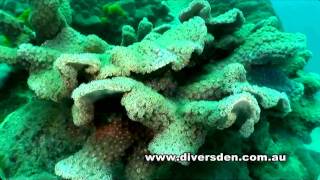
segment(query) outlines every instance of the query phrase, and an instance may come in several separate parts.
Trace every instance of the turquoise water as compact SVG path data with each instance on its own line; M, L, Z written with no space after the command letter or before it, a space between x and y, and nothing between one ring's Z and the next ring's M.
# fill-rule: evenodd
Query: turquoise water
M320 18L320 0L272 0L272 3L275 10L281 21L285 31L290 32L300 32L306 35L308 39L308 47L313 52L313 56L308 64L305 68L308 72L309 71L320 73L320 29L319 31L320 25L319 26Z
M313 55L309 62L305 68L306 71L314 72L320 74L320 0L272 0L272 3L275 10L281 21L285 31L294 33L298 32L302 33L306 35L308 39L308 48L312 51ZM307 147L316 151L320 152L320 127L314 129L312 133L312 142L309 146L308 144ZM320 97L320 93L318 93L319 98Z

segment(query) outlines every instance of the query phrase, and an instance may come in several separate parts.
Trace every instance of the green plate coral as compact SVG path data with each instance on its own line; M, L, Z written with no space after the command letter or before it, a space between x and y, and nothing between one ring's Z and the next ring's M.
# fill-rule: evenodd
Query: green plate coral
M304 67L311 55L307 48L305 35L298 33L287 33L282 31L280 22L275 15L269 2L249 0L231 2L198 0L181 2L152 0L89 1L79 0L29 0L25 10L17 14L5 9L0 11L0 32L11 41L10 46L0 46L0 62L11 66L13 72L4 76L7 80L0 91L0 107L4 107L0 114L0 149L0 179L69 179L73 180L146 179L316 179L320 172L320 154L305 148L304 143L310 143L310 132L320 124L320 102L313 96L320 90L320 77L316 74L303 72ZM175 162L147 162L143 156L147 154L160 155L164 154L183 155L184 153L201 154L286 154L288 159L284 162L187 162L179 160Z

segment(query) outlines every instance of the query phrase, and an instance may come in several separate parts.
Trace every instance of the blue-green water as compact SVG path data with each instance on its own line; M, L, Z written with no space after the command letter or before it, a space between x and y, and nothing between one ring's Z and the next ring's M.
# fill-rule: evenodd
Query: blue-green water
M320 73L320 23L319 25L320 19L320 0L272 0L272 3L275 10L281 21L285 31L290 32L300 32L306 35L308 39L308 48L313 52L313 56L308 64L305 68L308 72L309 71Z
M306 35L308 39L308 48L312 51L313 55L309 62L305 68L306 71L314 72L320 74L320 0L272 0L273 6L277 14L281 20L284 30L288 32L298 32L302 33ZM312 142L309 146L308 144L307 147L316 151L320 152L320 128L316 128L312 133ZM319 98L320 97L320 93L318 93Z

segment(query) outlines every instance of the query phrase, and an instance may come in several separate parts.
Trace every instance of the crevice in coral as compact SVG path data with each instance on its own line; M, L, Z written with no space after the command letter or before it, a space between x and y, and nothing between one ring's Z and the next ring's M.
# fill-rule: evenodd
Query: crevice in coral
M120 102L123 94L122 94L118 93L120 94L115 94L111 96L102 97L95 101L93 105L94 107L94 119L93 121L95 126L98 127L103 126L108 123L108 118L116 114L120 114L125 117L126 117L126 111L124 107L122 106Z

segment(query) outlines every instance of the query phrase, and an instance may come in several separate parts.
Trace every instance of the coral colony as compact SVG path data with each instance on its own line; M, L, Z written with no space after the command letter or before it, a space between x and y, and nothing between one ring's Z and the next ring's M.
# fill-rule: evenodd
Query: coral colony
M268 1L245 0L241 1L216 1L196 0L192 1L128 0L112 1L92 0L29 0L28 2L8 1L1 3L0 20L0 61L7 70L1 73L0 128L0 179L15 179L48 180L55 179L92 180L127 179L132 180L161 179L315 179L320 173L320 154L304 148L303 144L310 143L310 131L320 124L320 104L313 96L320 88L320 77L315 74L304 72L303 68L312 54L306 48L306 37L302 34L293 34L284 32ZM146 162L144 154L169 154L180 155L186 152L196 154L286 154L289 158L284 162Z

